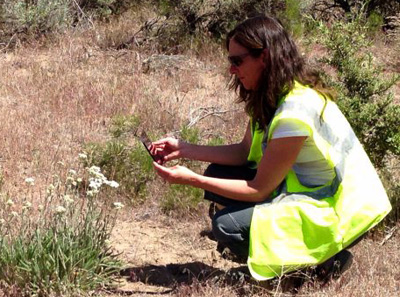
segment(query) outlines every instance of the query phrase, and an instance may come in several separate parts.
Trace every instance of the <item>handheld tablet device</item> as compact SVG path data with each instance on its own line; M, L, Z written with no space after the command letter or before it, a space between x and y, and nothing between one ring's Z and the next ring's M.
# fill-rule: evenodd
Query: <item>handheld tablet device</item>
M147 151L151 157L155 162L159 161L161 158L161 157L157 155L153 155L150 150L151 144L152 143L148 137L145 131L142 131L141 135L139 137L140 140L143 144Z

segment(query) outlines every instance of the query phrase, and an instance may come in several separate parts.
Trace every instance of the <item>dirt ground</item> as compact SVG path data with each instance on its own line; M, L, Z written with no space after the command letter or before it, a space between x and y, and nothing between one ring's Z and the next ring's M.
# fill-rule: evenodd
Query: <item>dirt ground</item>
M199 279L204 277L211 278L225 273L230 270L240 268L240 264L224 259L216 249L217 244L210 235L210 220L206 215L202 218L192 218L180 220L157 213L151 213L139 211L140 214L136 214L118 223L113 232L112 243L116 251L121 254L120 258L124 261L126 268L122 273L121 286L118 290L119 294L106 296L117 296L124 293L133 296L141 296L145 294L160 296L173 292L174 288L181 283L187 283L194 279Z
M125 268L121 274L121 283L119 288L114 291L104 292L104 297L130 296L282 296L395 296L400 290L400 272L398 268L400 264L400 257L397 252L400 247L400 235L398 226L386 231L386 237L376 238L369 236L350 250L354 256L353 263L349 270L338 278L327 283L314 282L308 275L299 287L295 277L285 283L280 280L275 280L263 285L263 290L255 290L254 281L245 273L239 273L245 271L247 266L223 258L216 249L217 243L210 238L210 220L206 214L189 218L172 218L159 213L141 209L132 212L119 221L113 232L112 241L113 246L117 252L121 253L120 258L125 262ZM210 288L215 285L221 287L221 276L225 279L223 292ZM203 289L199 292L193 292L192 285L198 283ZM238 287L248 288L238 294ZM186 291L181 288L185 286L190 287ZM358 291L357 295L352 294Z

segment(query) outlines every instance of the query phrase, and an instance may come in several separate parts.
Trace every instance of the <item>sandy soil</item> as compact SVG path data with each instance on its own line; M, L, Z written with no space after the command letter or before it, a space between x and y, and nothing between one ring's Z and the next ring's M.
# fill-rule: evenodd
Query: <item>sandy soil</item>
M351 292L366 293L362 296L395 296L400 290L400 272L397 268L400 264L400 256L397 251L400 247L400 237L399 226L386 231L386 236L376 237L369 236L350 250L354 256L351 268L338 278L327 283L318 282L303 273L299 276L291 276L281 279L274 280L264 284L256 283L246 274L240 273L246 270L246 266L223 258L216 249L217 243L210 238L210 221L204 210L204 216L195 216L188 218L172 218L151 210L138 209L119 221L112 235L113 246L117 252L121 253L120 257L126 265L121 275L121 285L117 290L101 293L105 297L128 296L238 296L251 296L354 296ZM196 284L202 288L200 292L194 292ZM243 289L242 293L237 291Z
M139 211L140 213L118 223L113 232L112 238L113 246L117 252L121 253L120 257L126 265L126 269L122 272L121 285L116 294L107 294L107 296L117 296L124 293L133 296L141 296L148 294L159 296L174 292L176 286L183 283L187 284L196 279L211 279L243 267L244 265L224 259L216 249L217 244L210 235L210 220L205 213L203 218L177 219L160 214L155 214Z

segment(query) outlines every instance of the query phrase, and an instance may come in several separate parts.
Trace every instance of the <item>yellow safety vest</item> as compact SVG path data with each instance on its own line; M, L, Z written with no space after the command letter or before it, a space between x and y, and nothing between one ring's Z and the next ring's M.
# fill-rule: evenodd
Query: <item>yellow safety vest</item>
M248 260L248 266L253 277L258 280L266 280L303 267L315 265L323 262L351 244L356 239L383 219L392 209L384 188L375 170L368 157L347 121L334 102L325 99L315 91L296 82L293 90L279 102L278 108L266 132L257 130L256 125L252 125L252 143L248 159L252 164L258 164L275 128L281 119L296 119L309 128L318 149L335 170L336 176L334 180L320 187L310 188L306 187L299 182L294 171L290 171L269 201L255 205L250 231L250 244ZM321 119L321 114L325 101L326 105Z

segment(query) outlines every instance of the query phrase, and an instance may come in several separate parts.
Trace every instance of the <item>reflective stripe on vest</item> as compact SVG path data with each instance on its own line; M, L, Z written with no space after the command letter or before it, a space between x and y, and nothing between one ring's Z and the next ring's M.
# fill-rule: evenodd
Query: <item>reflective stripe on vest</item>
M369 159L347 121L334 103L328 99L321 120L321 113L326 99L311 89L296 83L294 88L280 104L266 134L256 129L252 130L253 140L248 160L257 163L261 160L263 149L281 119L296 119L311 128L313 138L318 149L335 170L336 176L332 181L319 187L311 188L306 187L299 182L295 173L292 169L271 200L257 205L254 210L250 233L250 246L248 264L253 277L259 280L271 278L302 267L321 263L352 243L356 239L383 219L390 210L391 206L381 182Z

